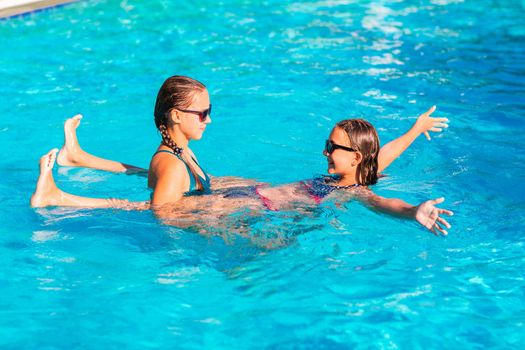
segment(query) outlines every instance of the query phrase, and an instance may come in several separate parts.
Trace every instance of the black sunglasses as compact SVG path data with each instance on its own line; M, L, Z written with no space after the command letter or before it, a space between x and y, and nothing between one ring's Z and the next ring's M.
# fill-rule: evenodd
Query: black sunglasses
M332 154L336 149L340 149L351 152L356 152L356 149L336 144L330 140L326 140L325 147L325 152L328 154Z
M204 123L209 116L211 116L212 106L211 104L210 104L208 109L206 109L203 111L184 110L176 108L174 108L182 112L188 113L195 114L199 116L199 120Z

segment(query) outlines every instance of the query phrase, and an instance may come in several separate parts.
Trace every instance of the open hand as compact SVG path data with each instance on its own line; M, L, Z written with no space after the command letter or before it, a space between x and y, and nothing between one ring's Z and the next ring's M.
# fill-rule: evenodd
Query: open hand
M434 205L442 203L445 199L442 197L434 200L429 200L420 204L416 209L416 215L415 217L418 222L436 235L439 235L439 231L444 235L448 234L444 227L448 229L452 226L443 218L439 215L446 214L452 216L454 212L444 209L440 209Z
M414 126L419 132L424 134L429 141L431 138L428 131L437 132L441 132L444 128L448 128L448 124L447 124L449 120L446 118L435 118L430 115L436 110L436 106L432 106L428 111L420 115L417 120Z

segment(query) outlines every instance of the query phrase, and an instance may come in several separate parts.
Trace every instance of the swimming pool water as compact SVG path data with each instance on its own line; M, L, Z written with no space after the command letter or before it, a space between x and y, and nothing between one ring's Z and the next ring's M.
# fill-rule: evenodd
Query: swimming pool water
M5 156L1 157L0 260L0 347L8 349L194 348L347 349L445 348L449 349L518 348L525 347L524 159L522 135L525 130L524 1L252 1L227 0L184 3L165 1L88 1L0 21L1 137ZM276 184L308 178L327 170L321 149L333 123L346 117L364 117L377 127L383 144L408 129L418 114L437 104L436 115L450 118L450 129L428 142L422 137L386 171L388 175L373 190L382 195L399 197L413 203L440 196L447 197L443 206L456 212L448 238L435 237L415 224L376 214L354 202L340 209L328 204L309 216L270 212L263 220L250 220L251 234L261 245L232 231L212 229L205 235L159 224L150 212L50 208L34 210L27 205L38 175L37 159L50 148L62 146L62 121L76 113L85 115L78 133L83 147L94 154L145 167L159 140L152 118L155 95L164 78L174 74L190 75L208 84L214 109L213 121L202 140L192 145L202 164L211 174L249 177ZM53 173L60 187L75 194L145 200L149 195L144 178L83 169L59 168ZM273 250L261 246L276 239L281 243Z

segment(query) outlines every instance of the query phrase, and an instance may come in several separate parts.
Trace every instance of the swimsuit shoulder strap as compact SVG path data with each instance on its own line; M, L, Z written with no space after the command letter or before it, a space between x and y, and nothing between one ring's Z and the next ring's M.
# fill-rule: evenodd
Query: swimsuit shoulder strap
M182 161L186 168L189 175L190 181L190 190L193 190L196 186L196 181L187 163L177 154L172 151L168 150L160 150L156 152L155 152L153 156L154 156L159 153L167 153L171 154L175 156L180 160Z
M168 150L158 150L160 151L156 151L153 156L154 156L159 153L167 153L171 154L175 156L181 160L183 159L177 154L172 151Z
M190 157L201 170L204 175L204 178L201 177L205 182L209 184L210 179L207 173L197 161L193 156L192 154Z

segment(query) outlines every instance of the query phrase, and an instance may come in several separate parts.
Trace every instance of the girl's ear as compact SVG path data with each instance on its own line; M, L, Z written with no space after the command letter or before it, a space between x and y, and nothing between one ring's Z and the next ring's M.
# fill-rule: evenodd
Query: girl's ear
M355 154L354 159L352 163L356 166L362 162L363 158L362 153L358 151L356 151Z
M181 115L178 110L174 109L173 108L170 112L170 117L172 121L174 124L178 124L181 123Z

